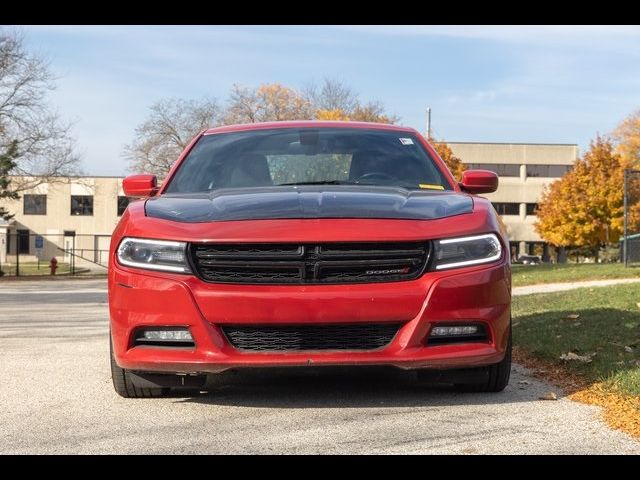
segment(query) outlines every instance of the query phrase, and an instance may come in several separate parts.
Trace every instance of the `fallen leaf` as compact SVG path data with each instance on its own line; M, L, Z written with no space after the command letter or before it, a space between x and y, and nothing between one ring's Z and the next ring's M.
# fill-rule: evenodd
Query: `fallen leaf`
M521 385L528 385L532 384L528 381L526 380L523 380L516 382Z
M580 314L575 313L573 314L568 314L566 318L568 319L575 320L579 318L580 318Z
M625 352L629 353L633 353L634 349L628 346L625 346L624 348Z
M590 358L594 355L578 355L572 352L567 352L569 353L563 354L559 357L561 360L568 361L579 361L585 363L589 363L593 360Z
M555 392L549 391L539 397L539 399L544 400L557 400L557 396Z

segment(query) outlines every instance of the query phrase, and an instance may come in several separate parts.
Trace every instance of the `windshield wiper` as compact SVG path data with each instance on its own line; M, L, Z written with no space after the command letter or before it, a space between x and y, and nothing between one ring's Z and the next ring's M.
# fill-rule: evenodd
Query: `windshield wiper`
M408 190L422 190L418 185L405 184L389 185L374 183L357 182L353 181L333 180L326 180L324 181L317 181L295 182L278 184L275 186L285 186L308 185L349 185L368 186L392 188L402 188Z
M315 181L297 182L285 183L277 184L277 186L284 186L307 185L358 185L358 183L350 181L332 180L327 180L323 181Z

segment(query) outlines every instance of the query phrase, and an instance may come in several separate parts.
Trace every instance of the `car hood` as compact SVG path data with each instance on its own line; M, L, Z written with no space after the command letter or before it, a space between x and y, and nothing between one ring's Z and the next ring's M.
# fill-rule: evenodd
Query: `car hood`
M427 220L468 213L473 211L473 199L468 195L452 192L411 191L402 188L358 186L297 186L232 189L219 189L206 194L167 194L147 200L145 207L146 216L181 222L203 222L245 220L339 218L404 219Z

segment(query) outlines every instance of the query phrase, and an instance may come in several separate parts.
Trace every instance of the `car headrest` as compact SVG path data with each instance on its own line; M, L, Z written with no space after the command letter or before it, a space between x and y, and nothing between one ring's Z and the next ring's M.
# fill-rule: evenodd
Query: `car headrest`
M246 154L241 156L234 162L229 181L228 187L244 187L267 186L273 184L267 160L265 156L260 154Z
M356 180L366 173L379 172L384 173L393 177L397 176L398 164L395 162L396 158L382 155L378 152L365 152L355 152L352 158L349 174L349 180Z

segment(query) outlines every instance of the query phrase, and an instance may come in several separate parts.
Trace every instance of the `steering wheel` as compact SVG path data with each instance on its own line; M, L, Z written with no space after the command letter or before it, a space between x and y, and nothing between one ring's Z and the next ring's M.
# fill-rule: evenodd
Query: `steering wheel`
M393 181L397 179L393 176L383 172L370 172L362 175L358 177L355 181L355 183L359 183L364 180L382 180L382 181L386 180Z

